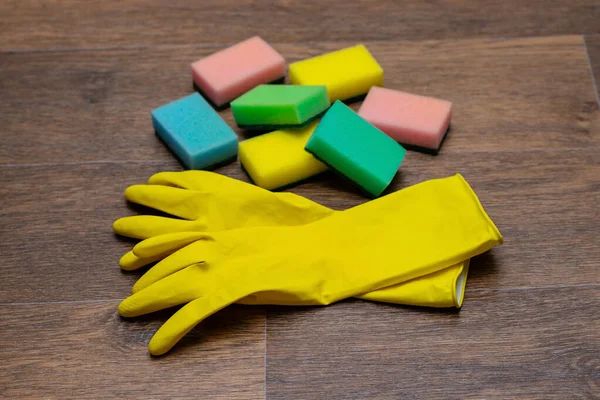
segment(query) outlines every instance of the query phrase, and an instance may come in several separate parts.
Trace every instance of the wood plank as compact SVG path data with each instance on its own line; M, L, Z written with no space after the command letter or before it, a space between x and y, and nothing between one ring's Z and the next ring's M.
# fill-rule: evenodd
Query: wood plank
M474 260L470 274L469 289L478 289L600 283L597 267L600 253L597 239L600 235L600 216L597 206L600 202L600 150L552 150L517 152L444 153L436 157L411 152L392 186L392 191L429 179L442 177L461 172L470 183L505 237L505 244ZM1 167L0 196L4 201L0 215L0 252L3 256L0 273L9 284L0 294L0 302L55 301L94 299L120 299L126 296L139 273L120 273L117 263L119 258L133 243L113 236L111 222L118 217L135 214L139 209L128 208L122 196L123 191L129 184L142 183L153 173L177 168L173 161L164 163L98 163L74 165ZM342 210L367 201L356 189L333 174L324 174L290 190L336 209ZM247 180L237 163L218 169L223 174Z
M116 236L112 231L112 221L123 216L146 210L142 208L128 208L123 195L124 189L131 184L145 182L150 175L158 170L168 170L176 167L176 162L157 164L152 163L138 164L102 164L16 167L2 168L0 196L7 203L0 216L0 247L5 261L1 267L8 282L12 282L0 296L0 302L57 301L104 299L122 299L130 293L131 287L142 272L122 273L117 264L120 256L132 248L133 241Z
M598 103L600 104L600 34L595 36L585 36L585 42L587 50L592 74L596 88L597 96Z
M8 0L0 3L0 15L4 16L0 33L0 50L23 50L67 48L159 45L164 44L231 43L242 40L254 34L260 34L267 40L284 42L357 40L440 39L499 36L542 36L564 34L600 33L600 8L596 0L557 0L549 4L541 0L526 1L508 0L501 3L493 0L481 0L476 3L454 0L439 2L406 1L399 3L392 0L362 0L342 3L331 0L306 0L300 3L281 0L238 1L206 0L197 2L156 0L129 2L114 0L90 3L82 0L66 0L59 2L48 0Z
M202 398L219 399L264 399L264 357L265 353L264 322L264 310L260 307L233 306L204 321L165 357L151 358L147 351L147 343L160 324L167 318L167 312L145 319L121 320L116 313L117 302L85 302L83 303L8 305L0 305L0 338L3 349L0 356L0 397L14 399L41 399L123 398L132 399L165 398L176 399Z
M541 399L595 399L600 392L598 354L600 354L600 313L596 306L600 300L600 286L574 288L481 292L470 294L461 312L439 312L371 303L354 300L323 308L271 308L268 312L267 398L404 399Z
M571 36L517 40L472 40L456 42L372 42L367 45L386 70L386 86L411 92L448 99L454 102L452 128L442 152L600 147L600 115L592 86L582 37ZM0 124L3 128L3 145L0 149L0 163L74 162L98 160L168 160L172 157L154 134L149 113L153 108L191 93L189 62L214 51L218 46L163 47L151 49L18 54L2 54L0 60L3 68L0 80L4 100L0 104ZM280 44L276 46L291 62L352 44L336 42L318 42L309 44ZM222 113L227 122L236 126L228 109Z

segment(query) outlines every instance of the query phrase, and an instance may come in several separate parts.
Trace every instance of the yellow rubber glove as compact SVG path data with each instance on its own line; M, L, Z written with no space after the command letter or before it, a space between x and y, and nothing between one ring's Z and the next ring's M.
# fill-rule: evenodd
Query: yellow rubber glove
M117 234L138 239L144 239L170 233L193 231L217 231L247 227L301 225L316 221L332 214L334 211L293 193L274 193L250 184L218 174L206 171L186 171L182 172L164 172L153 175L149 180L147 185L134 185L127 188L125 194L126 200L139 204L179 217L173 218L145 215L120 218L112 226ZM126 253L121 259L119 264L123 270L135 270L158 260L186 245L174 243L169 252L151 257L140 258L132 252Z
M290 193L275 193L235 179L207 171L187 171L183 172L165 172L154 175L149 181L150 185L133 185L126 190L126 198L130 201L189 219L183 220L172 218L149 216L137 216L121 218L115 222L114 229L118 234L136 238L152 238L138 244L134 249L123 256L119 262L123 270L134 270L162 259L198 239L198 232L222 229L212 229L211 221L216 221L217 228L222 228L224 218L237 217L226 221L228 228L250 227L255 223L259 226L280 226L306 224L326 217L336 212L317 203ZM461 307L464 299L469 259L444 270L359 296L361 299L399 304L432 307ZM133 288L134 293L156 281L159 277L151 273L139 280ZM269 213L260 212L250 220L245 215L251 210L261 209L266 203ZM181 232L187 229L197 232Z
M310 224L300 226L248 228L209 233L161 262L165 278L127 298L119 306L119 313L125 317L133 317L181 304L188 303L173 315L156 333L148 345L152 355L164 354L200 321L232 303L295 305L325 305L442 270L486 251L502 242L502 236L482 208L475 194L460 174L453 177L424 182Z
M463 302L470 259L467 260L439 271L422 276L368 293L356 297L366 300L406 305L443 308L455 307L460 308ZM177 233L161 235L145 240L136 245L133 252L140 256L139 260L161 260L178 250L204 237L202 232L182 232ZM132 289L132 293L136 293L163 278L168 274L174 272L168 267L164 269L162 261L151 269L136 282ZM177 258L186 258L186 249L176 254L164 262L171 264Z
M212 172L191 170L180 172L164 172L153 175L149 180L147 185L134 185L127 188L125 194L126 200L139 204L173 215L182 219L153 216L133 216L118 219L113 225L114 231L120 235L140 239L144 239L168 233L192 231L217 231L247 227L301 225L316 221L332 214L333 210L293 193L281 192L275 193L247 183Z

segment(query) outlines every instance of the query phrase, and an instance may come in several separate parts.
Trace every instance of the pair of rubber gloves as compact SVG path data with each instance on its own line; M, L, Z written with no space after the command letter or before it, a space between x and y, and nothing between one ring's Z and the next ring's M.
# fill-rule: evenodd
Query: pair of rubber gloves
M121 316L132 317L185 303L156 333L148 345L153 355L163 354L203 319L232 303L295 305L325 305L349 297L403 304L442 307L461 307L469 259L502 242L502 236L484 211L472 190L460 175L421 183L342 212L337 212L292 193L273 193L243 182L206 171L186 171L153 175L147 185L133 185L124 192L128 200L180 217L135 216L118 219L113 226L118 234L143 240L121 259L121 267L129 271L159 260L134 286L132 295L119 304Z

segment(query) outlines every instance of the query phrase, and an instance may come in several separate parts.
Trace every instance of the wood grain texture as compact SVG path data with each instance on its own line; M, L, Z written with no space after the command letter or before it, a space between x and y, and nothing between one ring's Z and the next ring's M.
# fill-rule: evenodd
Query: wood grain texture
M348 301L326 308L287 309L282 307L268 309L267 399L309 398L314 399L508 399L595 399L600 395L600 337L600 313L596 306L600 300L600 286L573 288L482 292L470 293L461 312L440 312L363 302L358 300Z
M600 8L596 0L558 0L550 2L539 0L524 1L510 0L499 2L494 0L468 1L460 0L428 1L412 0L400 2L389 0L363 0L344 2L329 0L308 0L300 2L287 0L195 1L173 0L167 2L158 0L124 2L116 0L89 2L82 0L8 0L0 3L0 15L4 16L0 33L0 50L21 50L180 44L232 43L259 34L271 42L288 42L357 40L440 39L491 36L505 37L600 33Z
M264 399L264 310L259 307L232 307L208 319L200 325L166 356L154 359L147 353L147 342L171 312L164 312L145 319L123 320L116 313L117 301L56 304L40 304L0 305L0 340L2 344L0 355L0 397L8 399L118 399L184 399L197 398L220 399Z
M451 133L443 148L444 152L483 151L594 147L600 146L600 114L591 82L584 44L581 36L508 40L471 40L456 42L376 42L367 44L386 72L386 86L407 91L451 100L454 104ZM0 82L4 98L0 105L0 124L3 128L3 145L0 149L0 163L74 162L97 160L169 160L172 156L155 137L149 112L156 107L189 94L192 90L188 63L220 48L217 44L204 47L162 47L140 50L118 50L0 55L3 67ZM280 44L275 46L291 61L301 59L337 49L353 43L320 42L308 44ZM230 110L221 113L231 126L235 126Z
M591 71L596 89L598 103L600 104L600 34L595 36L586 36L585 41L587 49L590 65Z
M598 271L600 226L598 207L600 203L600 149L585 150L551 150L520 152L441 153L438 157L411 152L389 191L394 191L428 179L443 177L459 172L469 181L505 238L505 244L487 255L475 259L472 265L470 288L501 288L600 283ZM141 272L121 273L117 261L132 245L131 241L115 237L110 224L117 218L147 210L128 208L122 194L127 185L144 182L156 171L179 169L174 161L163 163L98 163L74 165L4 167L0 169L0 195L3 199L3 208L0 212L0 252L4 257L0 273L9 284L0 294L0 302L57 301L124 298ZM289 190L336 209L342 210L367 201L356 189L335 175L328 173ZM220 168L220 173L248 181L237 163Z
M161 1L6 0L0 3L0 245L2 286L0 292L0 399L128 398L309 399L600 399L600 311L600 245L600 115L596 84L600 77L600 5L597 0L468 1L319 0ZM115 308L141 273L121 273L116 262L134 242L113 235L110 223L117 218L150 210L125 204L122 193L127 185L144 182L153 172L182 169L154 134L149 114L152 109L192 92L188 63L258 33L292 62L364 41L385 70L387 87L451 100L454 104L452 129L439 157L410 152L389 191L458 172L465 176L506 238L504 245L472 260L464 308L459 311L437 311L348 300L327 308L229 307L199 324L167 357L151 358L146 343L172 310L130 320L119 319ZM329 172L289 190L339 210L367 201L354 187ZM219 173L247 180L237 162L217 169ZM220 114L234 127L230 110Z

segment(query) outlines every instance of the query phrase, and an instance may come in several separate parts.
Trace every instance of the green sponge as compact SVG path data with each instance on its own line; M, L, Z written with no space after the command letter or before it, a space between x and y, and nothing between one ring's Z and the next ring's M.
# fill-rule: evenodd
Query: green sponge
M326 87L322 86L274 85L260 85L230 103L235 121L242 128L268 130L301 127L305 125L321 115L330 105Z
M316 157L360 186L373 196L379 196L391 182L405 156L406 151L402 146L358 115L338 99L325 114L311 137L307 143L305 149Z

